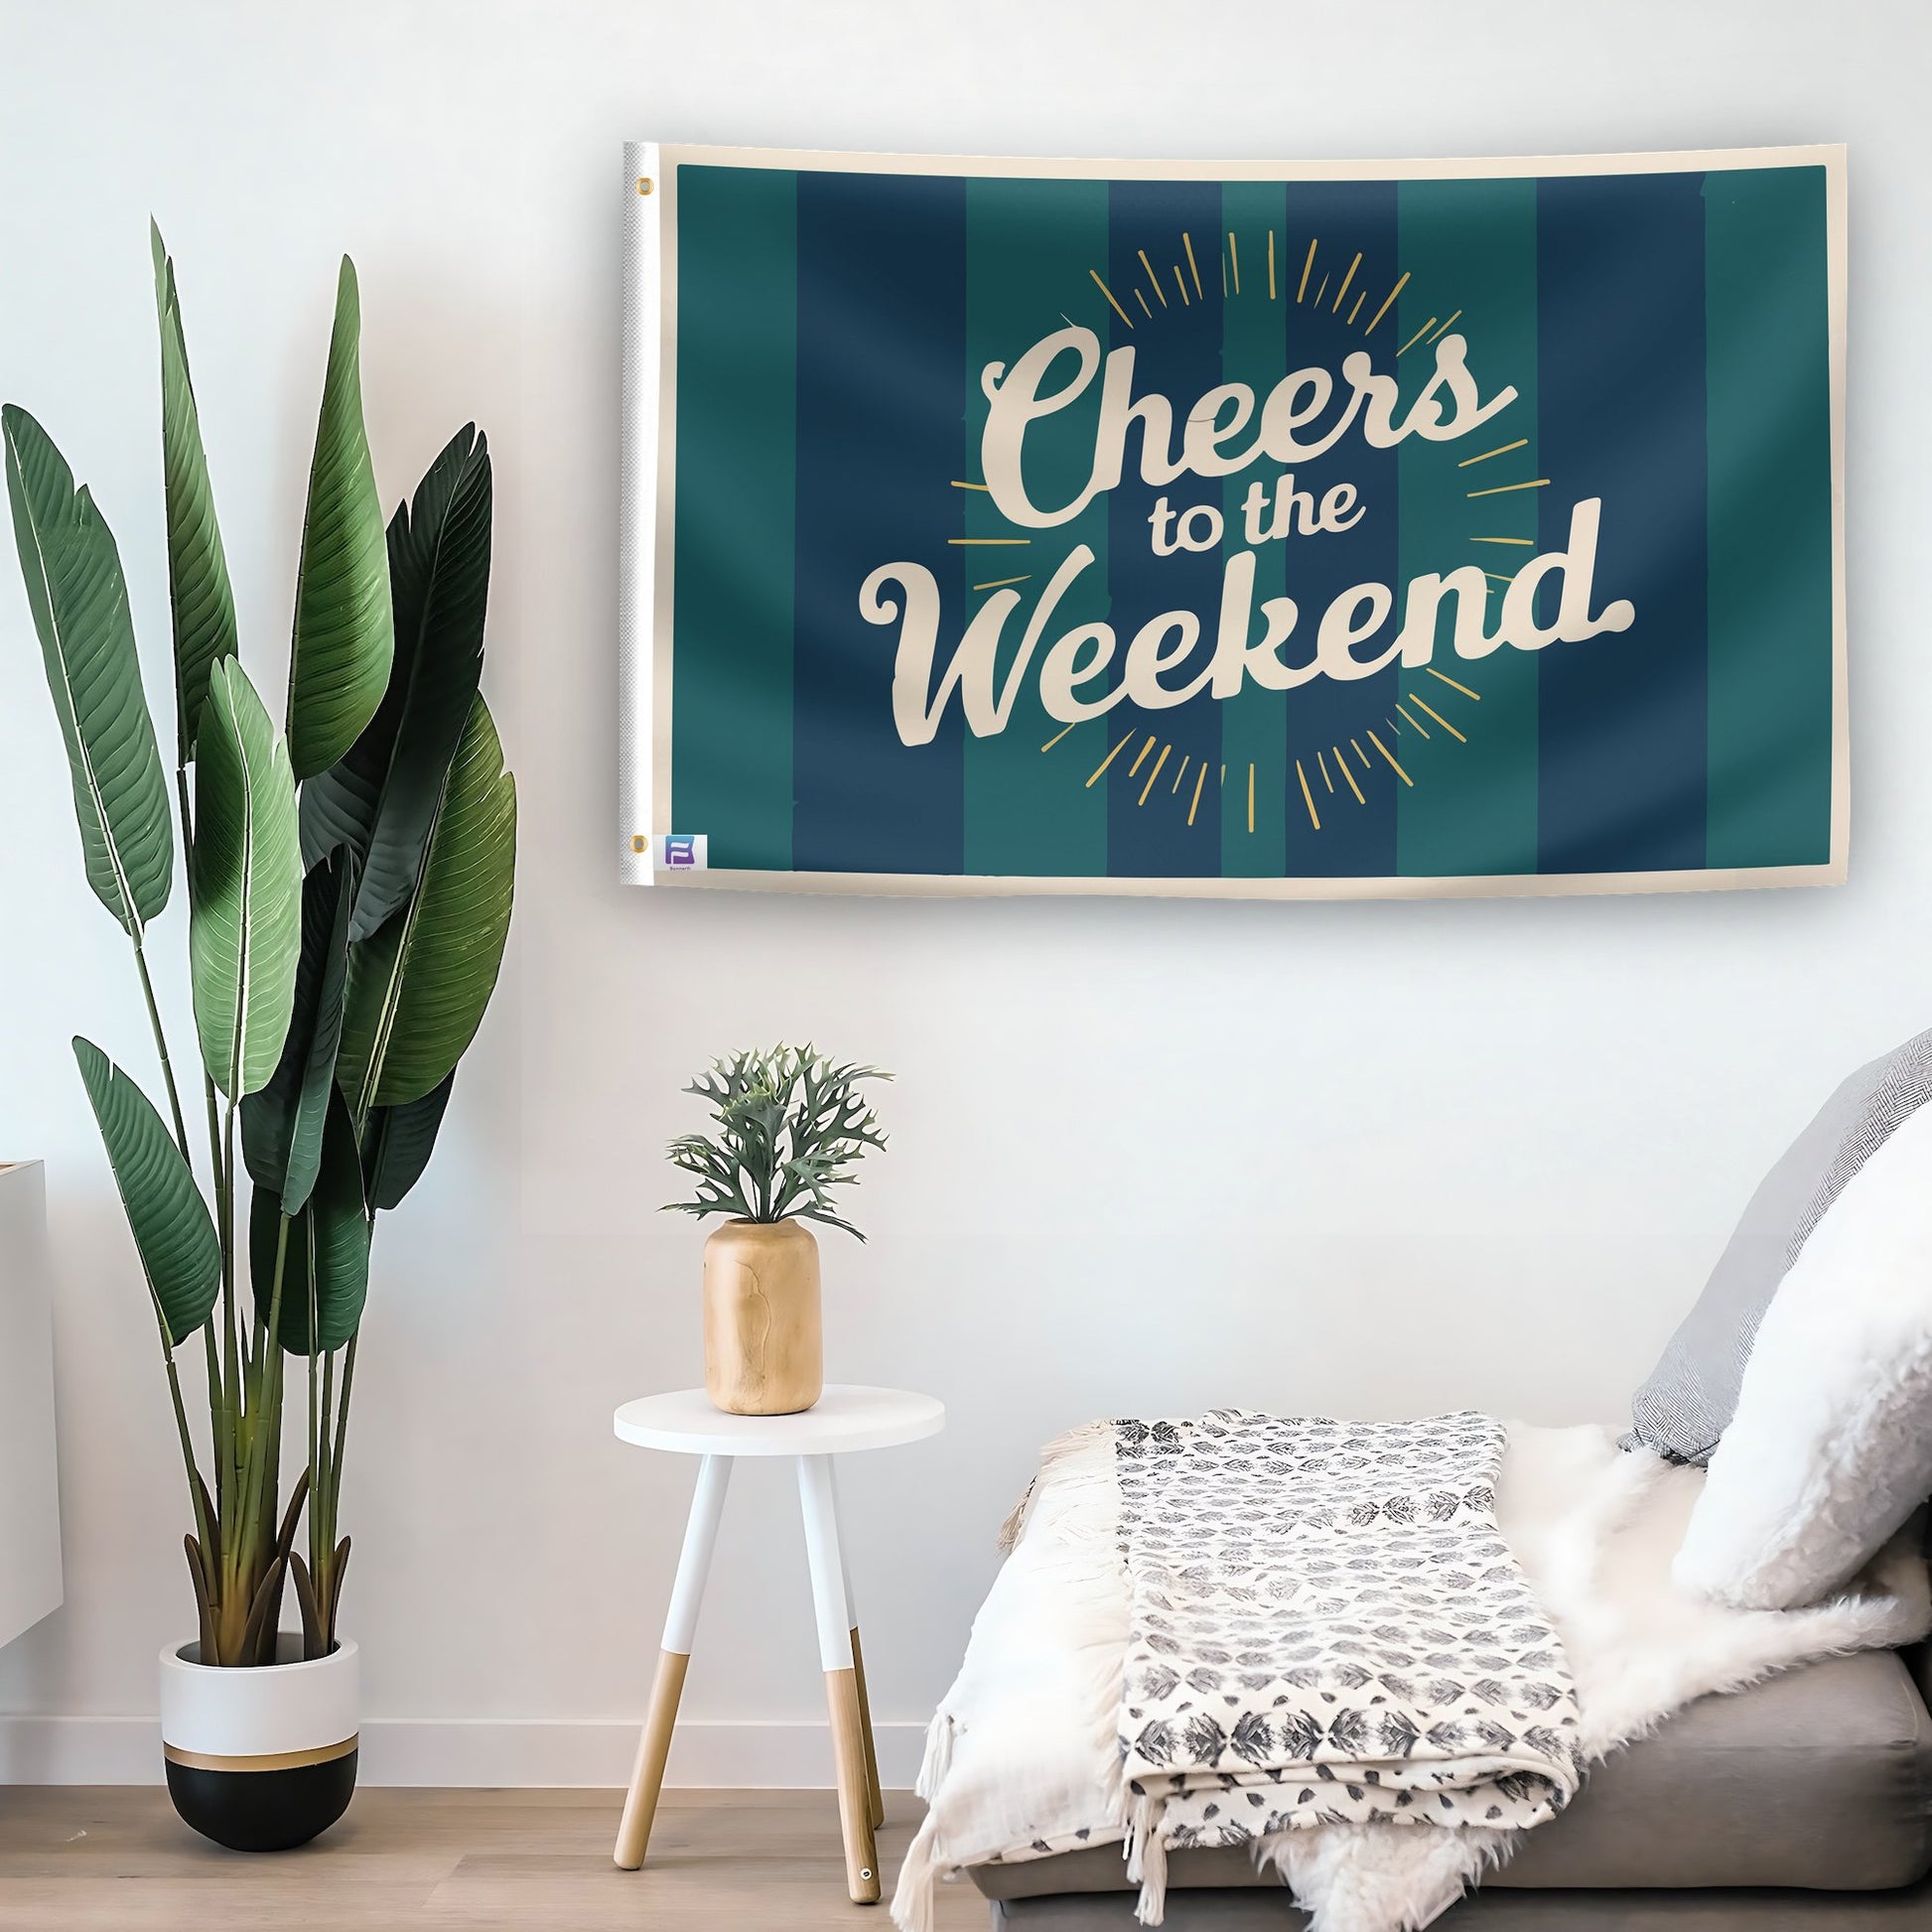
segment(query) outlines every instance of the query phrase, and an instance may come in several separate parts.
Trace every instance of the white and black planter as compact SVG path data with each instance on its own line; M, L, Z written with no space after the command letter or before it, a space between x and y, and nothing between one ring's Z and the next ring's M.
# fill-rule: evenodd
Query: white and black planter
M203 1836L235 1851L268 1853L308 1843L342 1818L353 1793L357 1760L358 1653L355 1643L344 1641L325 1659L301 1661L301 1637L285 1632L278 1640L276 1665L253 1668L212 1668L200 1664L198 1642L161 1655L161 1714L168 1788L179 1816Z

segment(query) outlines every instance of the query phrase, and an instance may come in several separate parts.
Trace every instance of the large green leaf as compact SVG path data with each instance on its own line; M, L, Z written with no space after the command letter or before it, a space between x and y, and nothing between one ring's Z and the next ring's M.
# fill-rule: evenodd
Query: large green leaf
M218 1296L222 1257L211 1217L179 1147L140 1087L92 1043L76 1035L72 1046L104 1143L151 1294L171 1346L179 1344L205 1323Z
M386 1210L396 1207L421 1176L428 1165L453 1087L454 1069L439 1085L421 1098L401 1105L374 1109L363 1138L364 1184L371 1210Z
M324 1351L341 1347L355 1333L367 1294L369 1233L354 1132L340 1092L333 1100L323 1141L319 1177L307 1205L291 1218L283 1261L278 1340L287 1351L304 1355L313 1352L312 1335ZM283 1202L273 1188L257 1185L252 1194L250 1217L250 1274L259 1318L266 1324L271 1307Z
M157 225L150 223L161 347L163 455L170 587L176 670L179 758L182 764L192 759L212 664L237 652L236 619L190 373L173 268Z
M310 870L303 884L301 941L291 1019L281 1057L269 1082L242 1104L242 1146L249 1173L257 1183L276 1189L291 1214L305 1205L318 1175L329 1097L333 1093L346 975L349 912L352 904L354 860L341 850Z
M299 570L289 690L288 739L294 771L303 780L325 770L349 750L377 709L390 675L393 629L384 532L363 422L358 360L359 303L354 268L345 256L312 468Z
M199 740L196 785L196 831L192 858L190 945L195 1009L204 1064L221 1092L236 1100L263 1087L274 1073L288 1033L301 943L302 882L295 794L287 754L237 658L215 663Z
M0 411L8 487L22 572L66 748L89 886L134 939L165 906L172 885L174 850L168 791L142 684L125 585L115 541L85 487L76 491L69 468L34 417L10 404Z
M477 1033L500 967L513 896L516 802L513 776L503 769L500 743L483 699L476 698L428 844L418 887L405 907L371 938L352 947L339 1078L356 1119L365 1121L372 1106L405 1104L429 1093L451 1073Z
M387 532L396 652L383 702L357 742L335 766L305 784L301 801L305 859L309 863L339 843L348 844L363 859L350 936L365 939L400 907L413 888L449 767L469 716L481 674L490 559L491 476L486 441L469 424L441 452L418 488L413 504L398 507Z

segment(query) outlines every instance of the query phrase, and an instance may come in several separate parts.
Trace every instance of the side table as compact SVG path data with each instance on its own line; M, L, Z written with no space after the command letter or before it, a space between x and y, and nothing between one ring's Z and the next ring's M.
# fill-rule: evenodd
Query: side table
M828 1384L814 1408L794 1415L736 1417L713 1408L703 1388L655 1395L625 1403L614 1413L614 1433L625 1443L702 1457L666 1619L651 1695L614 1851L616 1864L633 1870L644 1861L707 1577L734 1461L741 1456L786 1456L795 1461L821 1661L826 1678L849 1893L854 1902L876 1903L881 1895L875 1833L884 1817L857 1618L839 1531L834 1459L839 1454L908 1444L937 1434L944 1425L944 1405L928 1395L872 1387Z

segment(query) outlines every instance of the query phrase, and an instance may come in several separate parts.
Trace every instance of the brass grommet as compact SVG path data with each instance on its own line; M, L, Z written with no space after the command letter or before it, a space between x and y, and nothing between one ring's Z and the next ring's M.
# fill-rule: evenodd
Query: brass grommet
M639 196L649 196L653 191L653 183L649 177L638 177L636 185L636 191Z

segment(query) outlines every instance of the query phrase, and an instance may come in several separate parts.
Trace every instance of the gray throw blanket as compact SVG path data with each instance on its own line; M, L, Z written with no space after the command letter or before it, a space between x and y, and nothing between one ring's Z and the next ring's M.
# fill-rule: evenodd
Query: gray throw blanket
M1494 1490L1506 1435L1501 1423L1474 1412L1405 1423L1345 1423L1220 1411L1193 1422L1114 1423L1120 1537L1132 1604L1118 1738L1132 1804L1128 1874L1143 1884L1142 1918L1159 1922L1170 1849L1238 1844L1305 1825L1377 1821L1523 1829L1560 1813L1581 1782L1577 1699L1562 1649L1496 1523Z

